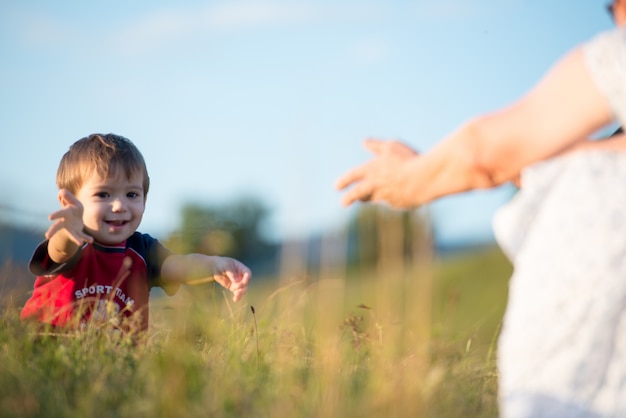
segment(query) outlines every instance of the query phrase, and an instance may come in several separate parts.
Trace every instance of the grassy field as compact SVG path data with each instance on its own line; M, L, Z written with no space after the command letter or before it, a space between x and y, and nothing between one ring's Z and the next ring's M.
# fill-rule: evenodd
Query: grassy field
M147 343L136 345L128 339L91 331L68 337L37 336L17 320L19 308L8 303L1 310L3 326L0 330L0 417L451 417L497 417L496 393L495 344L504 307L510 266L498 250L487 249L440 261L432 260L408 267L387 263L366 273L333 269L284 275L276 279L257 279L244 300L234 305L219 288L211 286L184 288L173 298L154 298L151 310L151 327Z

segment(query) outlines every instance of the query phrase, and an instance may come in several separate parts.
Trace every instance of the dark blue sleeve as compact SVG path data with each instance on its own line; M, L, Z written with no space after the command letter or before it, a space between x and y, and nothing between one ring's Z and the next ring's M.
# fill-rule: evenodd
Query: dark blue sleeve
M29 269L35 276L50 276L59 274L72 268L80 258L84 244L76 253L72 258L65 262L60 264L56 263L49 257L48 250L48 245L49 241L45 240L38 245L33 254L29 263Z
M172 252L165 247L156 239L147 234L142 234L136 231L127 241L127 247L131 248L139 253L145 259L147 266L147 275L150 287L162 287L169 296L175 294L179 286L178 284L174 285L162 282L160 277L161 267L164 261Z

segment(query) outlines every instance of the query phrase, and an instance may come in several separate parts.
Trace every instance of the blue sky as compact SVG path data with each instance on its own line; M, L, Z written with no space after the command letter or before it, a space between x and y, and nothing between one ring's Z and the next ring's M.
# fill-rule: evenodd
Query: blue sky
M343 209L333 185L338 176L369 158L361 143L365 137L400 139L423 152L471 117L507 104L532 86L554 60L575 45L612 26L602 1L580 0L453 0L449 1L349 0L110 1L106 2L36 1L4 1L0 3L0 123L3 135L0 162L0 217L45 227L47 214L57 209L55 174L59 159L74 141L93 132L113 132L130 138L144 154L153 181L141 230L162 237L179 225L179 209L184 202L219 204L245 194L259 197L273 212L267 228L275 238L300 237L342 226L354 209ZM511 196L510 187L445 198L428 207L440 240L482 239L491 235L491 214Z

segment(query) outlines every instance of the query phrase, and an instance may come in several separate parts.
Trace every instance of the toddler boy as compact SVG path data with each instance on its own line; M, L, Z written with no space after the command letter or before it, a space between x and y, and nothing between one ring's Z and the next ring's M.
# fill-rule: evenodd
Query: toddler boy
M170 295L174 294L181 283L193 284L216 281L233 293L233 300L238 301L246 291L251 275L249 268L235 259L201 254L176 255L172 253L151 236L137 232L144 212L149 185L149 177L143 156L131 141L118 135L93 134L74 143L63 157L57 172L58 197L62 208L48 216L53 222L45 234L46 240L37 247L30 263L30 270L37 276L33 293L22 309L21 319L32 319L55 327L74 328L96 322L131 331L146 331L149 323L148 299L151 287L161 287Z

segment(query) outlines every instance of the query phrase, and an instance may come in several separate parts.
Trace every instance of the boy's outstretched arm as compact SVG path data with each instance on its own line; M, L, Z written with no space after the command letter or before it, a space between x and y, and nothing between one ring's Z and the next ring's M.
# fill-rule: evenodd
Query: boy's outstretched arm
M93 238L84 232L84 226L82 218L83 212L83 207L80 201L69 191L65 189L61 189L58 194L58 198L62 208L59 210L49 215L49 220L54 221L44 235L49 240L48 247L48 253L51 259L57 263L63 263L71 258L85 242L93 242Z
M215 281L233 293L233 300L238 302L245 293L252 274L249 268L242 263L232 258L199 254L189 254L185 255L171 255L166 258L161 267L161 279L164 283L179 284L183 283L191 285L201 284Z

